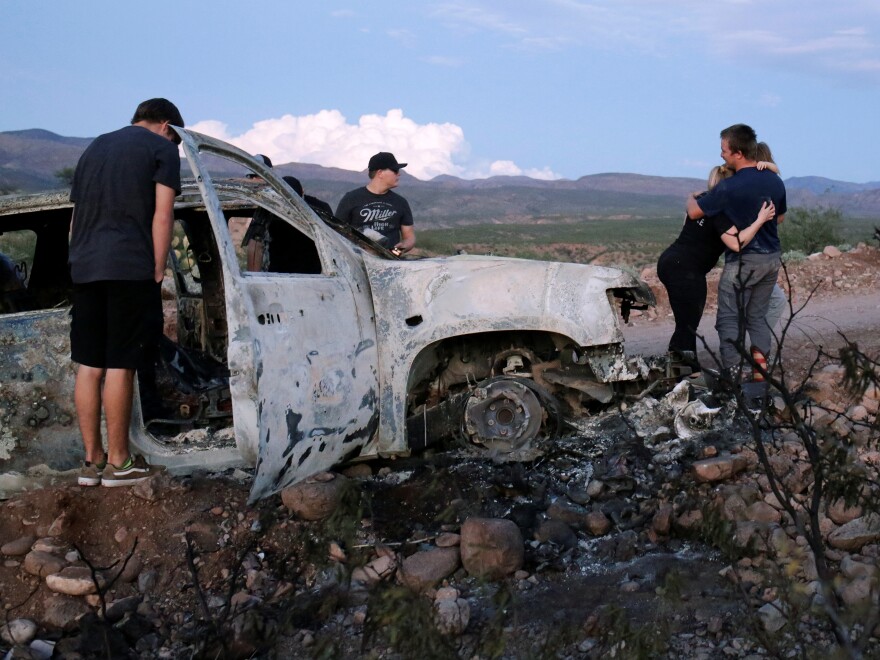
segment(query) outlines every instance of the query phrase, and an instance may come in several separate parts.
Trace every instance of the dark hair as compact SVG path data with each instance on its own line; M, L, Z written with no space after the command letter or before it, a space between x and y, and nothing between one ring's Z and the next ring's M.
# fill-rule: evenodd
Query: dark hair
M301 198L305 192L301 183L296 177L292 176L283 176L282 178Z
M753 161L757 159L757 137L755 131L747 125L743 124L735 124L721 131L720 135L721 139L726 139L728 143L728 147L732 153L740 152L748 160Z
M154 98L145 101L139 104L131 121L131 125L142 121L155 122L155 123L168 122L175 126L184 127L184 121L177 107L171 102L163 98Z

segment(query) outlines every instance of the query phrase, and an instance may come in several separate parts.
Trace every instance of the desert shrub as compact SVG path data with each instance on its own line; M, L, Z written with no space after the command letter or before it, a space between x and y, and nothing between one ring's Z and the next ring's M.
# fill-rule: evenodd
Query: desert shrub
M61 184L68 187L72 185L75 171L75 166L68 166L60 169L55 172L54 175L59 181Z
M783 262L788 263L793 263L802 261L806 259L807 255L803 252L799 250L791 250L783 253L782 258Z
M793 208L786 213L784 223L778 228L783 251L797 250L809 254L816 252L829 245L836 245L842 242L842 226L843 222L842 213L837 209L829 208L819 209Z

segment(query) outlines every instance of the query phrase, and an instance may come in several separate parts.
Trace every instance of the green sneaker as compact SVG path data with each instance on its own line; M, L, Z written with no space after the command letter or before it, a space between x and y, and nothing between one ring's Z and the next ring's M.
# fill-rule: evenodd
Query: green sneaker
M102 463L98 464L85 461L80 469L77 480L78 485L88 487L101 485L102 479L102 475L107 463L106 458Z
M164 472L165 466L150 466L141 455L132 455L120 467L108 463L103 473L101 484L106 487L119 487L128 486L145 481L157 474Z

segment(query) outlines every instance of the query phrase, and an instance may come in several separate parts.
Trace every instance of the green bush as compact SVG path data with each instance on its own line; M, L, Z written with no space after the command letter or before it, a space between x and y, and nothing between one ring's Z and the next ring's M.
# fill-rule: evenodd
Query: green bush
M842 215L839 210L830 208L818 209L793 208L786 213L784 221L779 230L783 253L796 250L809 255L820 250L829 245L836 245L842 242Z
M802 261L806 259L807 255L803 252L799 250L790 250L782 254L782 261L786 263L792 263Z

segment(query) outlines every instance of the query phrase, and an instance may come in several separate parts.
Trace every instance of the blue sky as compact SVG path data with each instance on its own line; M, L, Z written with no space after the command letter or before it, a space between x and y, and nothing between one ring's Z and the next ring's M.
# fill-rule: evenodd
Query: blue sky
M880 181L880 3L876 0L633 0L498 0L381 2L265 0L259 2L158 0L142 3L96 0L0 0L3 18L0 28L0 130L43 128L68 136L93 136L126 124L139 100L161 95L175 101L189 125L281 162L298 161L361 170L373 152L391 149L421 179L444 173L470 178L504 173L567 179L604 172L703 177L719 160L718 130L737 121L752 125L773 150L784 177L814 175L857 182Z

